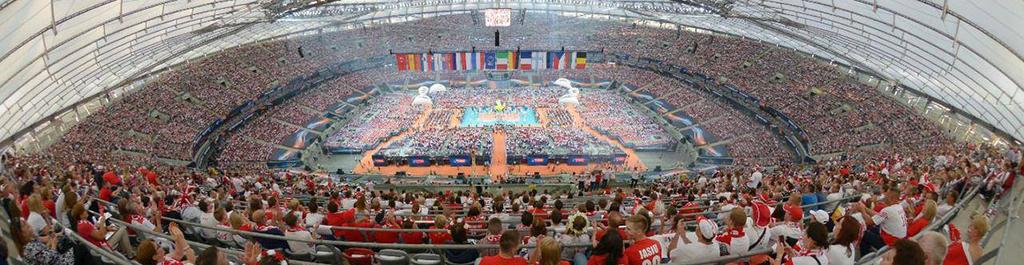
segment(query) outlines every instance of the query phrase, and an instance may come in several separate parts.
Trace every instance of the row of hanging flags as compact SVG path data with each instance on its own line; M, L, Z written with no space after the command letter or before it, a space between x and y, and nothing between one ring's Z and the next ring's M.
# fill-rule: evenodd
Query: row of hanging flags
M543 51L489 51L485 52L463 52L441 53L405 53L395 54L398 71L443 71L448 70L452 71L463 70L525 70L548 69L585 69L587 62L587 52Z

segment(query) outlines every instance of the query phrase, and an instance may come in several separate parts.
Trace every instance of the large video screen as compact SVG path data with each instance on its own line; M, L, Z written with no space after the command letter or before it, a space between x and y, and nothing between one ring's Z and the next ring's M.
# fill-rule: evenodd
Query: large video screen
M506 27L510 26L511 22L511 9L503 8L499 9L485 9L485 25L488 27Z

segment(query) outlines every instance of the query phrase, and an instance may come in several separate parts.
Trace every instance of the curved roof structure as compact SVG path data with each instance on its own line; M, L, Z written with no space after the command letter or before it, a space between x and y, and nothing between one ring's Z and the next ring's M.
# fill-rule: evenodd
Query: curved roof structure
M0 138L6 142L91 98L125 86L153 72L233 46L273 38L349 29L361 24L406 21L434 15L467 12L496 7L580 15L595 18L623 18L678 25L751 38L797 49L856 69L921 92L962 113L977 118L1016 139L1024 139L1024 51L1024 29L1018 19L1024 15L1024 2L991 0L964 1L936 0L881 1L877 0L669 0L632 1L582 0L357 0L343 1L275 0L56 0L50 1L0 0L0 86Z

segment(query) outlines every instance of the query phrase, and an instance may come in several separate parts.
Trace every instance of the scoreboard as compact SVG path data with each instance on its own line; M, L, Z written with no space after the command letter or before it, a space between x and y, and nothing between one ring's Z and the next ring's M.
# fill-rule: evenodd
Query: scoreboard
M495 9L484 9L485 17L485 25L488 27L507 27L511 25L511 9L507 8L499 8Z

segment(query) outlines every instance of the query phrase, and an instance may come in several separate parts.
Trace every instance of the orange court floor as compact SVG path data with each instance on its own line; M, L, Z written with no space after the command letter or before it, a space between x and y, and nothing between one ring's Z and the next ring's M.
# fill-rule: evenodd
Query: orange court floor
M627 158L623 165L600 164L592 164L584 166L577 166L562 164L551 164L543 166L515 165L506 165L507 157L505 151L505 134L499 130L493 132L492 162L490 166L478 165L459 167L447 165L435 165L427 167L413 167L406 165L373 166L371 156L390 143L408 136L412 132L408 131L390 138L372 150L365 152L360 162L352 171L358 174L369 174L394 175L399 172L404 172L408 175L417 176L435 175L440 176L456 176L460 173L469 176L488 175L495 181L510 175L530 175L537 173L543 176L551 176L574 173L578 174L595 170L610 169L614 171L624 171L636 168L646 171L646 167L633 150L627 148L619 142L600 133L586 125L574 107L570 105L566 108L573 118L575 126L588 132L599 139L612 143L626 152ZM427 111L416 123L421 124L426 117Z

